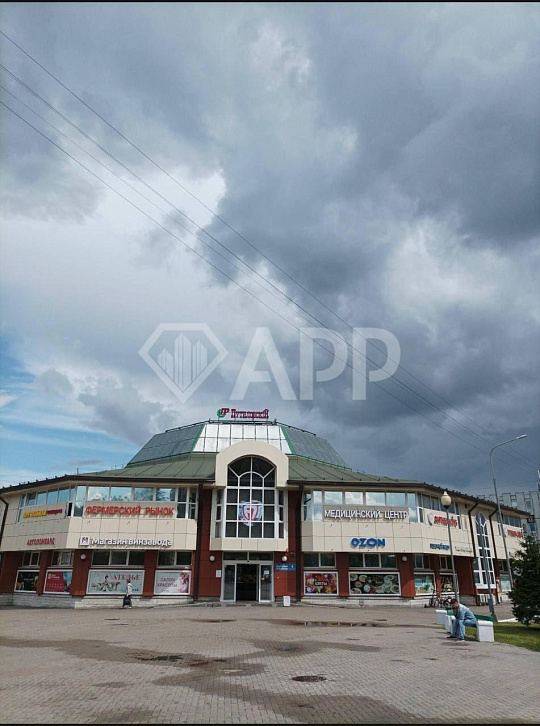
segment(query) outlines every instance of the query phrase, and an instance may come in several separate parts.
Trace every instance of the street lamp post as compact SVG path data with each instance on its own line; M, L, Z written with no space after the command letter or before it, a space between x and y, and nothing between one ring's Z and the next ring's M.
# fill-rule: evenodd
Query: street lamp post
M453 582L454 590L454 595L459 604L459 597L455 567L451 534L450 522L449 513L449 508L452 504L452 500L446 491L445 491L441 497L441 502L446 511L446 515L451 557L452 571Z
M506 539L506 534L504 529L500 503L497 490L496 480L493 462L493 453L496 448L520 439L526 438L528 435L521 435L510 440L500 443L492 448L490 454L490 462L495 494L495 499L497 504L499 524L503 540L506 558L508 573L510 580L510 587L512 590L513 582L513 577Z

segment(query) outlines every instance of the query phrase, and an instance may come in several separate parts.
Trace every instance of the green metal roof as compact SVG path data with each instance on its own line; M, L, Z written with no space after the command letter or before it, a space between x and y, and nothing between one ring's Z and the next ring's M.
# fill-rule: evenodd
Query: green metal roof
M269 443L290 456L298 456L348 469L346 462L327 440L307 431L273 421L227 421L219 420L199 423L173 429L154 435L126 465L129 467L143 463L177 457L190 453L217 453L228 446L240 441L255 440Z
M85 476L97 477L106 479L123 478L147 480L162 479L201 480L212 480L215 475L215 454L203 453L193 453L184 455L172 457L166 460L136 464L131 464L123 468L93 473ZM379 477L350 470L298 456L289 456L289 481L294 482L308 481L313 482L353 483L368 482L394 483L407 482L402 480Z
M213 479L215 472L215 454L200 453L173 457L157 462L149 462L138 464L131 464L121 469L116 469L98 472L87 475L109 479L115 478L144 479L165 479L200 480Z

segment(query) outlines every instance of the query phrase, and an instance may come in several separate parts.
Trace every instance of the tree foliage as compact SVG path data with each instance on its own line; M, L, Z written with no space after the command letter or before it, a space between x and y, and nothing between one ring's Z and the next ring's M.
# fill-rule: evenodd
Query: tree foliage
M540 623L540 545L531 534L525 536L522 548L516 554L513 565L514 573L514 587L510 595L513 605L513 613L518 621L528 626L531 622Z

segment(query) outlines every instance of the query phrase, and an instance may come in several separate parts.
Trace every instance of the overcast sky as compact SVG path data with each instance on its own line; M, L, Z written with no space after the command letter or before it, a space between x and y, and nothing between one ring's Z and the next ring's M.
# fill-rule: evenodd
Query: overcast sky
M269 408L271 417L325 435L353 468L375 474L425 481L486 495L490 493L489 448L524 432L529 438L507 446L495 456L500 491L536 489L540 464L540 270L539 3L345 4L5 4L1 6L1 29L258 249L254 249L161 172L7 40L2 39L2 64L151 186L159 198L1 69L1 82L0 99L153 218L149 219L1 105L3 164L1 174L2 250L2 483L9 484L76 471L90 471L124 465L154 432L214 417L217 407ZM247 275L278 288L351 343L351 327L387 329L400 343L401 367L390 380L367 384L367 400L353 400L351 368L332 381L314 383L314 400L300 400L300 327L316 324L290 303L279 301L176 224L175 219L194 231L182 211L253 268ZM184 403L180 401L138 353L155 329L160 323L207 325L229 354ZM250 384L244 401L230 399L247 352L258 328L268 328L295 395L287 401L275 381ZM23 105L20 100L114 171L116 178ZM216 267L195 256L162 228L171 230ZM315 365L325 369L332 360L316 346ZM262 354L257 368L269 370L268 356ZM381 365L381 354L369 347L368 356ZM121 180L138 188L151 202L143 199Z

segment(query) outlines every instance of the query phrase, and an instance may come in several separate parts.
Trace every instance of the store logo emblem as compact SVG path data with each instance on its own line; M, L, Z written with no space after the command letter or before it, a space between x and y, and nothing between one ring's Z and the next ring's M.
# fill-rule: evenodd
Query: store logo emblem
M249 502L244 502L239 505L239 512L240 520L246 525L250 526L257 521L261 521L262 517L262 503L258 501L253 501Z
M82 546L89 546L90 542L90 540L89 536L81 536L79 541L79 545Z
M139 351L142 358L181 402L186 402L194 392L226 357L227 351L207 324L160 324Z

